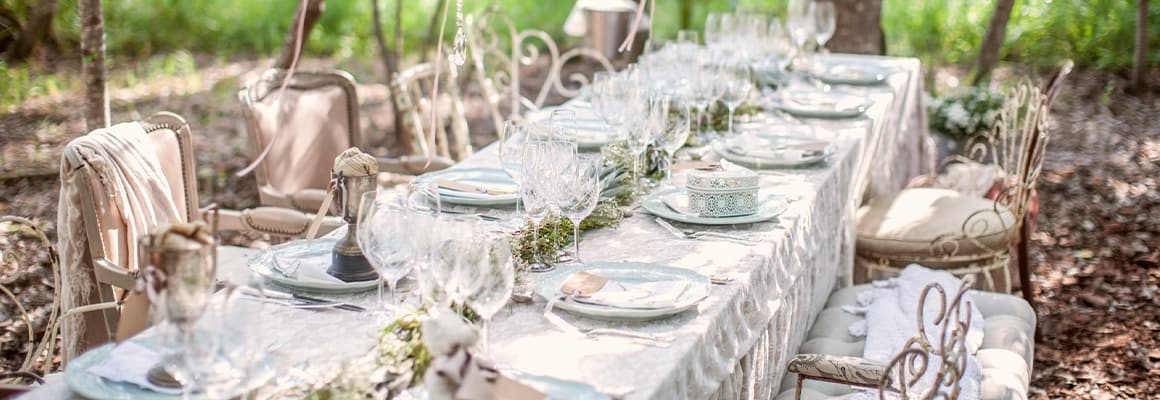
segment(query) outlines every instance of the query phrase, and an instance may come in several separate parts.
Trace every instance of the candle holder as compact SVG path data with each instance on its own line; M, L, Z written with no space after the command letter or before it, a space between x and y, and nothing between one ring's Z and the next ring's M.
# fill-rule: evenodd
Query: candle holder
M338 240L332 251L332 265L327 269L327 273L345 282L357 282L374 280L380 278L365 257L357 241L357 227L359 219L360 204L363 194L377 189L377 176L373 174L365 176L347 176L340 172L336 172L333 177L335 184L335 195L338 201L339 215L347 226L346 234Z

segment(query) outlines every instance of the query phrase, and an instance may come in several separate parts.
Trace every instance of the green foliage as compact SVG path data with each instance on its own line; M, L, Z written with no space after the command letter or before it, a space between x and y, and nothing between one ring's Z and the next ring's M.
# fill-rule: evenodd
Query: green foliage
M1002 94L985 87L973 87L962 93L932 99L927 103L930 127L934 131L956 140L965 140L977 135L985 134L992 128L1004 101Z

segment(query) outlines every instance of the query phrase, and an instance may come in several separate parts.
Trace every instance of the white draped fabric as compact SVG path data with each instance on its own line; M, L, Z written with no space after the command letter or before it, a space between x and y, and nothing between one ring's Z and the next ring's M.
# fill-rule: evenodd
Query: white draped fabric
M831 55L836 58L879 65L893 71L888 86L849 88L866 94L875 102L866 119L810 121L818 137L833 140L839 149L824 165L761 174L762 191L782 194L791 200L788 211L775 221L704 229L743 233L761 238L759 246L746 246L725 241L677 239L653 221L654 217L639 209L616 228L585 232L580 249L586 261L623 261L656 263L694 270L702 274L733 279L726 285L714 285L709 297L692 311L664 320L642 323L607 323L558 312L566 320L580 328L611 327L651 333L670 333L678 339L668 347L655 347L615 337L585 338L556 328L543 317L544 299L530 305L514 304L497 314L491 331L493 360L499 365L539 375L586 383L609 393L627 393L627 399L769 399L778 392L786 361L800 344L831 291L851 274L853 259L853 213L864 191L879 194L900 189L910 177L924 171L925 126L919 61L914 59ZM269 331L284 368L299 367L319 379L337 373L342 362L373 347L376 322L354 313L323 313L277 308L268 319L279 322ZM454 168L498 166L496 148L492 145ZM50 390L34 392L30 398L66 398L67 389L56 383ZM281 374L275 386L290 386L303 383L299 374ZM370 302L371 294L352 300ZM671 178L683 183L682 173Z

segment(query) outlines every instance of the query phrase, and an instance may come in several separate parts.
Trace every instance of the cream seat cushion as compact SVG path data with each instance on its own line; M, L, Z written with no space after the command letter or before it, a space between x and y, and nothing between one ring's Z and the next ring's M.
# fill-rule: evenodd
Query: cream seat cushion
M981 255L1006 249L1015 232L1015 217L1009 210L989 199L962 195L954 190L929 188L904 189L893 195L874 199L857 211L857 252L861 255L893 259L950 255L962 256ZM938 246L940 252L932 253L932 243L941 238L954 238L954 246ZM969 233L975 240L959 238L965 231ZM974 240L986 246L981 248Z
M972 301L979 309L985 321L985 331L982 345L976 354L983 376L980 389L980 400L1013 399L1027 399L1034 356L1034 334L1037 321L1033 308L1021 298L1006 294L971 290ZM842 306L855 304L859 293L870 289L872 285L866 284L840 289L831 295L803 344L795 353L800 354L809 353L861 357L865 346L864 338L851 336L847 331L851 323L864 317L851 314L841 310ZM852 393L851 386L811 380L803 384L802 399L825 399ZM793 399L797 375L787 373L781 383L776 400Z

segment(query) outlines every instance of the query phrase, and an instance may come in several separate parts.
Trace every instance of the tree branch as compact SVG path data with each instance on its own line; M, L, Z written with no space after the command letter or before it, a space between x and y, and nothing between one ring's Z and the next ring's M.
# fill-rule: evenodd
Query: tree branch
M1014 4L1014 0L998 0L995 4L995 8L993 13L985 36L980 48L979 56L973 81L973 85L977 85L988 78L999 59L999 52L1003 43L1008 23Z
M305 46L306 41L321 15L324 9L324 0L303 0L300 4L301 7L305 7L305 14L302 20L302 34L300 39L298 36L298 20L297 16L302 12L300 7L296 14L295 18L290 27L289 32L281 53L274 64L274 68L289 69L294 61L296 54L300 55Z

